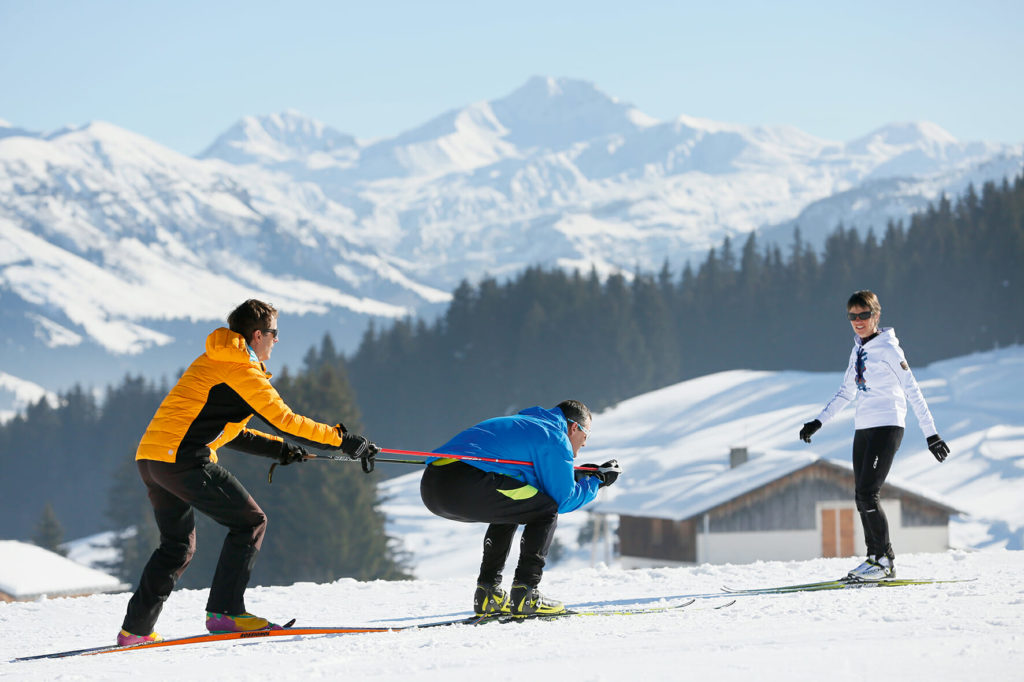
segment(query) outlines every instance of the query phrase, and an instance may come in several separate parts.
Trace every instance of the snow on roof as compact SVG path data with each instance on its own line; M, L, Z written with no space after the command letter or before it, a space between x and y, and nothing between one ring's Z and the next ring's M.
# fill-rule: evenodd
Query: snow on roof
M728 468L727 463L711 469L699 465L664 479L664 492L652 494L648 491L630 491L594 505L593 510L602 513L612 513L636 516L686 520L708 511L757 489L817 463L852 473L852 465L847 462L826 459L809 452L770 451L753 457L735 468ZM885 485L889 488L902 491L947 509L952 513L960 513L955 507L928 491L891 476Z
M12 540L0 540L0 591L17 600L30 600L46 596L50 597L126 591L130 586L105 573L79 564L55 553L34 545Z

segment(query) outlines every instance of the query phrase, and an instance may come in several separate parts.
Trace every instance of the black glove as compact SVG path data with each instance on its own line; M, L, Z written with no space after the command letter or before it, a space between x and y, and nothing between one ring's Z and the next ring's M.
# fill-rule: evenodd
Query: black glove
M599 465L595 463L586 463L579 466L591 469L594 471L578 470L574 470L574 477L577 482L588 476L598 476L598 471Z
M929 449L938 462L943 462L950 453L950 449L943 439L937 434L927 437L927 444Z
M308 451L301 446L282 441L281 451L278 457L278 463L284 466L288 465L293 462L303 462L309 455Z
M340 448L351 460L361 459L368 451L370 444L366 438L362 436L350 433L345 433L342 437L342 442Z
M361 457L361 464L363 472L369 474L375 469L375 456L380 452L380 448L375 444L369 443L365 453Z
M601 482L599 487L606 487L612 485L617 479L622 470L617 460L613 459L602 464L598 469L598 476Z
M813 421L805 423L799 433L799 439L807 443L811 443L811 436L821 428L822 424L818 419L814 419Z

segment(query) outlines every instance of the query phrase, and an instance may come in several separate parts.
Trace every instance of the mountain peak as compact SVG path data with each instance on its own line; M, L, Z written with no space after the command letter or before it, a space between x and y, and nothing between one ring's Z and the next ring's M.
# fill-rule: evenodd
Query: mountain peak
M892 123L881 127L849 143L849 149L856 151L864 151L870 148L879 146L898 147L947 146L959 143L954 136L937 124L926 121Z
M281 113L244 117L216 139L210 146L200 154L199 158L217 158L236 164L246 164L256 162L281 162L304 159L314 153L331 153L341 150L348 150L357 146L355 138L330 127L293 109L287 109Z
M578 79L535 76L510 94L491 103L494 114L509 131L508 140L519 146L548 146L552 144L581 141L610 134L629 132L654 125L657 121L632 106L604 93L590 82Z

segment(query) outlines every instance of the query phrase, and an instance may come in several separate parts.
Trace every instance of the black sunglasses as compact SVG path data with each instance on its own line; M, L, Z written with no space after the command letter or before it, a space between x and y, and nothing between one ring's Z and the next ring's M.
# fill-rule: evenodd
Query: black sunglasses
M272 335L275 340L278 336L278 330L275 328L271 329L260 330L265 334L269 334Z
M873 315L873 311L866 311L858 313L848 312L848 318L850 321L861 320L866 320L870 319Z

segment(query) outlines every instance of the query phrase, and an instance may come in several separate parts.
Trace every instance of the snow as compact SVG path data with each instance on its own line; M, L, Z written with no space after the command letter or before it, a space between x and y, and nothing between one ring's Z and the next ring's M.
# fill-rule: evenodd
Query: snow
M439 628L417 631L213 643L91 657L14 663L10 658L111 643L120 626L128 594L0 605L0 679L115 679L130 674L133 679L307 679L316 678L394 681L459 681L546 679L617 680L654 679L863 681L867 670L879 668L891 679L965 680L1017 678L1024 656L1024 552L953 552L902 556L898 565L905 577L975 578L974 582L737 598L735 605L715 611L727 598L701 599L684 611L636 616L586 617L509 625ZM299 583L288 587L250 588L246 606L255 613L309 625L406 625L468 615L473 582L462 575L441 579L393 582L341 580L328 584ZM722 586L757 586L801 582L836 576L851 568L849 559L822 560L623 571L605 567L548 571L542 584L547 594L581 606L676 603L682 595L717 593ZM202 633L206 590L182 590L171 595L157 629L167 638Z
M1019 173L1024 146L960 141L930 122L888 125L848 144L821 139L787 126L748 126L683 116L659 122L583 80L537 76L504 97L453 109L394 137L364 143L294 111L244 118L218 138L199 159L178 154L137 134L100 121L43 135L6 127L0 138L0 285L37 314L70 323L60 342L104 347L111 365L128 361L148 374L170 342L171 321L218 321L239 301L253 296L270 300L292 313L317 315L319 330L335 332L339 317L354 331L370 317L394 318L429 311L462 281L515 274L527 266L597 267L602 271L658 270L667 256L674 268L705 256L708 248L759 229L759 242L789 245L795 222L809 244L818 245L839 222L881 230L889 219L902 219L937 197ZM239 259L249 264L244 277L232 264ZM360 335L352 332L344 345L355 345ZM21 332L14 345L32 342Z
M812 680L860 681L874 666L893 678L947 680L1018 678L1024 657L1024 553L1024 531L1024 513L1020 508L1024 469L1024 348L1012 347L914 368L940 429L953 451L941 466L929 455L912 416L891 479L968 513L951 524L952 550L931 554L896 553L900 578L975 579L965 582L910 587L739 597L732 607L714 610L728 599L706 597L682 612L352 635L215 643L76 659L10 663L13 657L112 643L121 623L129 595L111 594L0 605L0 679L110 679L130 673L140 679L256 676L271 679L439 680L605 679ZM594 509L632 509L657 503L670 512L678 505L711 503L723 490L719 478L739 488L755 483L772 458L799 463L821 457L848 466L852 408L821 429L810 446L795 440L800 424L812 417L840 383L841 373L730 371L688 381L626 401L594 417L594 430L582 461L618 457L626 473L601 493ZM428 514L418 499L418 469L380 484L389 531L413 557L415 580L391 582L342 579L331 583L249 588L246 605L252 612L305 625L407 625L469 615L484 526L451 522ZM570 604L591 607L674 603L686 595L718 595L722 586L751 587L805 582L841 576L859 560L851 558L622 570L602 545L578 544L579 531L593 516L585 511L560 516L556 539L563 557L549 561L541 590ZM201 633L206 590L180 590L171 595L157 628L166 637ZM70 543L71 556L86 563L104 557L110 533ZM750 468L727 469L730 446L750 447ZM9 562L7 547L0 543L0 566ZM506 574L517 560L514 542Z
M4 423L23 411L27 406L38 402L44 396L52 406L56 406L58 398L56 394L49 391L35 383L21 379L5 372L0 370L0 423Z
M113 577L31 544L10 540L0 540L0 555L3 559L0 569L0 591L15 598L26 599L58 595L69 595L92 592L112 592L121 591L129 587Z

